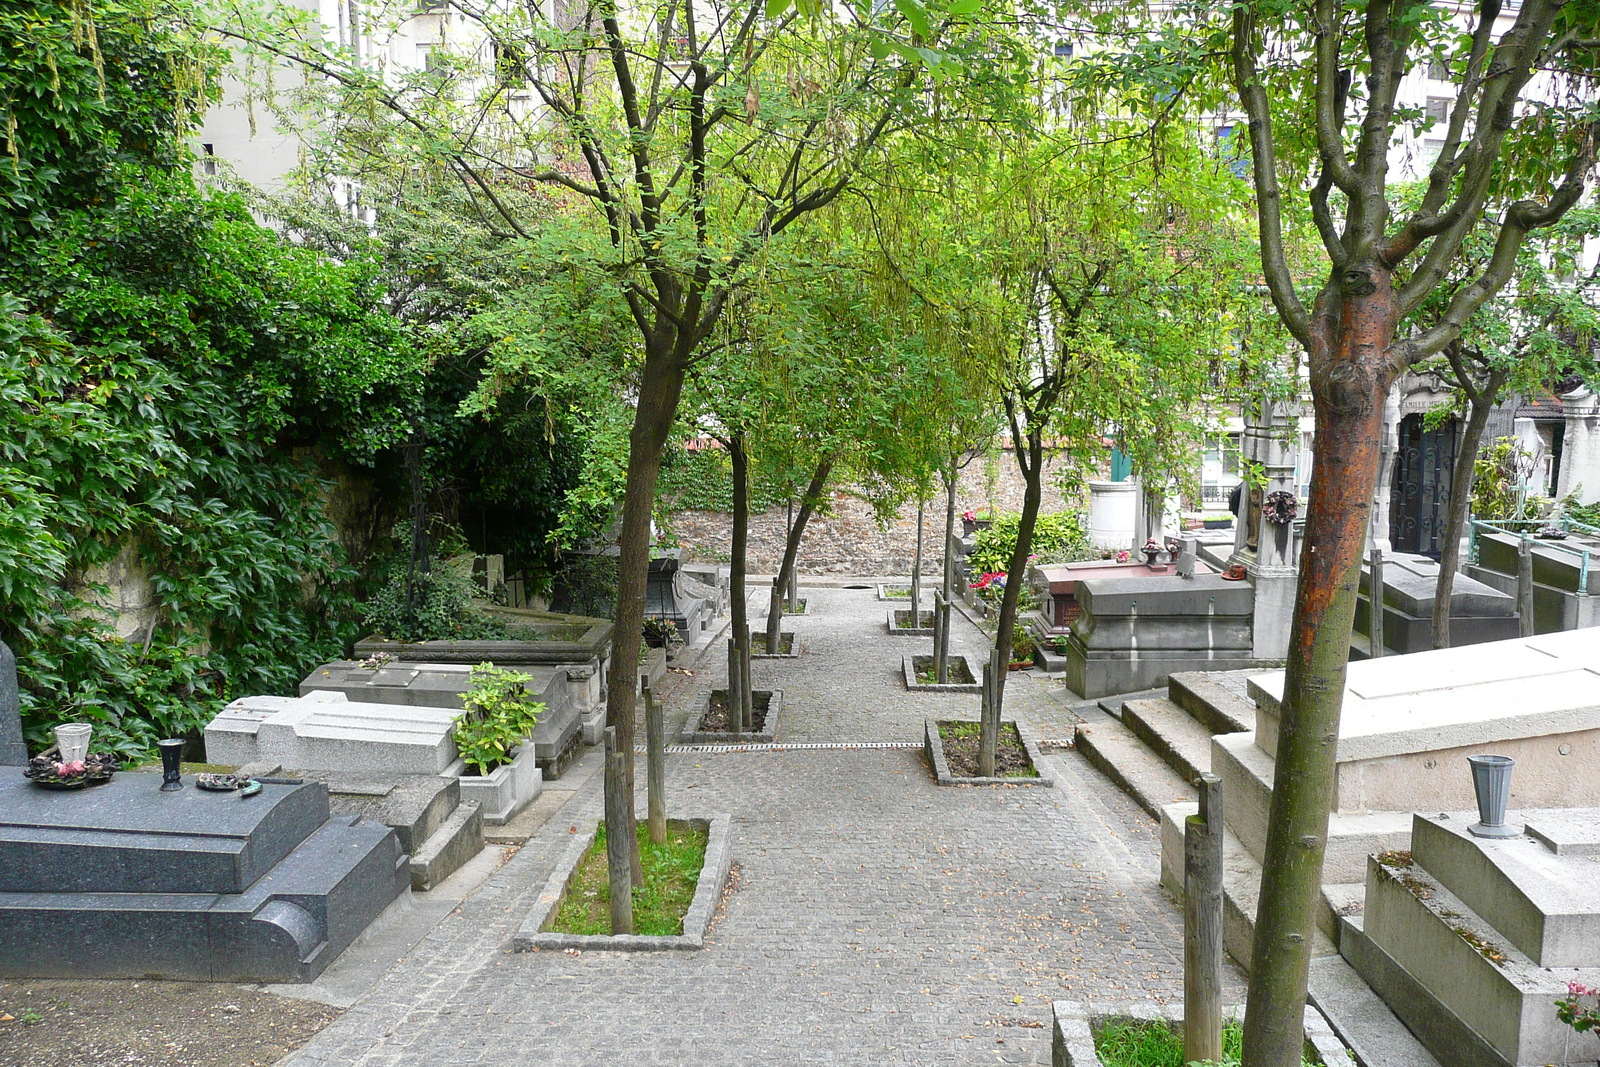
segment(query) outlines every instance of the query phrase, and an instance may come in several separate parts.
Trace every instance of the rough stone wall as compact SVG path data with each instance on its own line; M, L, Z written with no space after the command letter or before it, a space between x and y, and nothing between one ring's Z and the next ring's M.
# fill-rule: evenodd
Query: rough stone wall
M916 504L903 506L886 529L880 525L870 505L844 491L832 492L830 513L812 516L800 546L798 566L801 573L878 575L909 574L915 557ZM962 511L993 506L1000 512L1020 512L1025 486L1012 452L1006 450L989 466L979 457L962 470L957 493L957 535ZM705 511L678 511L670 516L671 528L693 559L726 562L731 554L731 514ZM786 508L780 507L751 518L749 562L751 573L777 573L784 548ZM941 488L925 512L923 524L923 574L941 574L940 540L944 521L944 496ZM1083 509L1079 502L1065 503L1046 466L1042 513Z

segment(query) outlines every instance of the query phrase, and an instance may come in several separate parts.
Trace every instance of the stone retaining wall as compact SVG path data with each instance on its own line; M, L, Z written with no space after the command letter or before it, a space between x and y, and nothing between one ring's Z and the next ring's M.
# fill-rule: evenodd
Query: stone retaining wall
M869 504L848 492L834 491L829 514L813 515L801 543L798 565L800 572L874 575L909 574L914 560L917 524L915 503L902 507L885 529ZM672 512L669 524L681 543L690 549L691 559L726 562L731 554L731 514L695 510ZM775 573L781 562L785 542L786 508L780 507L752 517L748 561L752 573ZM993 504L1000 513L1021 511L1024 484L1012 451L1004 451L995 465ZM962 511L990 506L991 496L985 462L980 457L963 469L957 494L957 524ZM944 517L942 488L925 512L923 526L923 573L938 574L943 569L940 548ZM1042 511L1083 510L1080 503L1067 504L1053 483L1051 469L1046 465Z

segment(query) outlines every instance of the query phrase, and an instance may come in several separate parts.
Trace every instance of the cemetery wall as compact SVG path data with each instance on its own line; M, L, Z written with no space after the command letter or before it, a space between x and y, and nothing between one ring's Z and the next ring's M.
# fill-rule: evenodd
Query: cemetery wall
M903 505L886 528L881 526L870 504L843 489L830 493L830 512L812 517L801 543L798 566L801 573L878 575L910 573L915 554L916 532L916 504ZM993 506L1000 512L1020 512L1025 486L1012 452L1008 450L989 465L980 457L962 470L957 495L958 534L961 511ZM695 510L671 513L671 529L695 560L725 562L730 558L732 519L727 513ZM751 518L749 565L753 573L775 573L782 561L787 510L782 506ZM923 517L924 574L941 573L940 541L945 516L942 486ZM1042 513L1083 509L1080 503L1067 504L1052 482L1051 467L1046 466Z

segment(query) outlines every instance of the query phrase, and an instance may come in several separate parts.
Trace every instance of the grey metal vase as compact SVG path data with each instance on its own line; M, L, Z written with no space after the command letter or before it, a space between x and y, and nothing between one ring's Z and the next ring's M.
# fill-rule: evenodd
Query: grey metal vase
M1523 828L1506 825L1505 818L1515 760L1506 756L1481 754L1467 757L1471 768L1480 821L1468 827L1472 835L1489 838L1507 838L1519 836Z

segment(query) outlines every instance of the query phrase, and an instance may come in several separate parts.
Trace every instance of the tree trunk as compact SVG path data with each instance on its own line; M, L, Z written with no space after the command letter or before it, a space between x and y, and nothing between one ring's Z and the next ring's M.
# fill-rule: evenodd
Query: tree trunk
M942 583L946 601L952 601L956 596L955 562L953 549L955 540L953 533L956 514L956 499L959 473L956 456L952 454L948 473L945 477L946 501Z
M832 456L825 456L819 463L805 492L799 510L791 524L786 543L785 552L779 573L773 581L766 635L766 649L768 654L778 654L783 612L783 592L796 565L798 550L805 528L819 501L833 464Z
M631 843L634 884L640 883L634 809L634 752L636 693L650 554L650 526L663 447L674 421L684 379L683 363L667 355L647 354L642 371L634 422L630 434L629 463L625 482L611 670L607 690L607 724L616 728L617 744L625 765L623 779L626 803L620 806L628 821L625 840Z
M1018 465L1025 480L1025 488L1016 541L1008 566L1005 589L1000 608L996 637L998 677L993 685L992 717L999 722L1003 708L1003 694L1007 676L1019 602L1031 547L1031 541L1042 502L1042 472L1043 426L1029 428L1024 442L1017 441ZM992 763L993 752L980 753L980 759L987 757Z
M1378 473L1384 399L1397 371L1389 352L1397 317L1389 271L1379 265L1349 265L1319 295L1313 315L1309 361L1316 422L1316 455L1290 640L1247 1000L1243 1062L1254 1067L1298 1067L1303 1042L1303 1013L1329 817L1334 797L1337 740L1362 557Z
M748 637L748 610L746 588L749 514L748 497L748 460L742 433L733 435L729 442L729 450L732 463L732 536L730 578L731 622L730 643L738 650L729 660L743 665ZM736 731L750 711L743 701L751 688L748 678L742 678L738 694L734 692L734 678L730 672L728 695L731 721Z
M1435 649L1451 647L1450 610L1454 577L1460 563L1460 543L1469 519L1476 456L1486 430L1493 403L1499 392L1498 384L1492 378L1488 389L1470 401L1468 422L1463 434L1453 474L1436 586L1432 623L1432 644Z
M923 546L923 524L925 508L925 502L919 499L917 511L917 528L910 588L911 600L911 625L914 629L920 625L921 570Z

